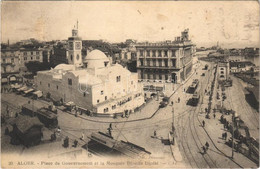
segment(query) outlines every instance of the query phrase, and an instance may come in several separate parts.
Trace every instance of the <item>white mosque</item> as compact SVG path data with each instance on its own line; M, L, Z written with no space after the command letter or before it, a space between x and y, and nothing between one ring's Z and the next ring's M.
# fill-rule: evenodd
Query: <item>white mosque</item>
M64 103L69 102L73 102L80 108L85 109L93 113L105 114L122 113L132 111L144 103L144 98L142 88L138 83L138 77L137 73L133 73L118 64L113 64L105 54L98 50L94 50L89 53L83 61L81 55L82 43L81 39L78 35L78 28L72 30L72 37L68 37L69 45L69 49L68 64L62 64L58 65L53 69L46 71L41 71L37 72L37 76L35 78L37 89L42 91L45 96L49 92L49 96L55 100L62 100Z

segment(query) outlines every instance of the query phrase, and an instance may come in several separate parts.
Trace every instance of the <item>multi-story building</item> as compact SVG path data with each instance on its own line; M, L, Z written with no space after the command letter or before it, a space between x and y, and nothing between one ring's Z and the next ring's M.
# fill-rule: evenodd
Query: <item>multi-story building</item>
M18 72L22 70L26 70L25 63L27 63L31 61L34 61L43 62L43 54L42 50L36 49L7 49L5 50L1 50L2 73L13 72Z
M167 41L159 43L144 43L136 45L137 53L137 69L140 80L144 81L152 81L156 80L169 82L178 83L184 80L188 77L191 72L192 68L192 58L195 53L195 47L193 43L189 39L188 30L182 31L182 36L175 38L175 41Z
M119 59L122 60L131 60L131 52L130 51L126 49L122 49L119 55Z
M54 47L47 47L42 49L43 55L43 63L50 63L50 58L53 48Z
M2 83L14 82L18 79L21 79L20 75L18 74L22 71L26 71L27 69L25 65L25 63L26 63L30 61L37 61L42 62L43 57L42 56L42 51L37 49L4 49L6 50L1 50L1 71Z
M226 80L228 79L230 70L228 69L230 69L229 64L229 62L219 62L218 65L217 74L218 80Z
M7 50L1 50L1 74L10 73L18 73L20 70L20 65L19 67L20 59L20 52L18 50L14 50L10 49L11 50L5 49Z
M33 61L43 62L43 54L42 50L36 49L20 49L20 65L19 65L21 70L25 70L27 69L25 65L27 63Z

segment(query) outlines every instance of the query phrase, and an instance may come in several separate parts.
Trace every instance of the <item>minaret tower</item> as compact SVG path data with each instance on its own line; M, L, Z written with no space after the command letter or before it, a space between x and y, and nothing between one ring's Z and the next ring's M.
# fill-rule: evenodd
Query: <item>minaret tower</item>
M69 64L73 64L77 66L81 66L82 64L82 56L81 52L82 48L82 40L78 35L78 22L77 20L77 24L72 30L72 37L69 37L68 40L69 45L68 58L68 62Z

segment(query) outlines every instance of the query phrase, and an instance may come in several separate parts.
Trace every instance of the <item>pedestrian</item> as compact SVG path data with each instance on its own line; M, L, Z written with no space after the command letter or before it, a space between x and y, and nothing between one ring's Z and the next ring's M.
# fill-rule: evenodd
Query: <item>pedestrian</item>
M205 108L205 113L207 113L207 108Z
M84 141L84 133L82 133L82 135L80 139Z
M108 130L108 133L111 137L112 135L111 128L106 129Z
M185 89L184 87L184 91L185 93Z
M154 131L154 137L158 136L157 135L156 131Z
M207 150L209 148L209 144L206 140L205 146Z
M205 121L203 119L202 123L202 127L206 126L205 125Z
M58 125L57 129L57 133L60 133L61 131L60 127Z
M222 114L220 120L222 124L223 122L223 116Z
M76 148L78 144L78 142L75 138L74 143L74 147Z
M213 115L214 119L215 119L216 116L215 112Z
M207 153L206 152L206 149L204 145L202 148L203 150L203 154Z
M51 141L55 141L56 140L56 136L55 131L51 136Z
M109 128L113 129L112 128L112 123L110 123Z
M224 137L226 141L227 138L227 133L226 131Z
M226 127L228 128L229 125L229 121L226 121Z
M231 125L227 125L226 127L229 132L230 126Z
M171 103L172 107L174 103L172 100Z
M69 139L67 135L66 138L64 140L64 146L66 149L69 145Z
M178 103L180 103L180 97L178 97Z

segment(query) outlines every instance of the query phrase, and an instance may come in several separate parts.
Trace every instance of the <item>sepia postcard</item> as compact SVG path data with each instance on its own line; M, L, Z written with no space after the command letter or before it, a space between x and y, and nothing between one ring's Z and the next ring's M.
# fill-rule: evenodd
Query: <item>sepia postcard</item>
M259 3L255 1L14 1L3 0L1 4L1 168L259 168L259 163L259 35Z

